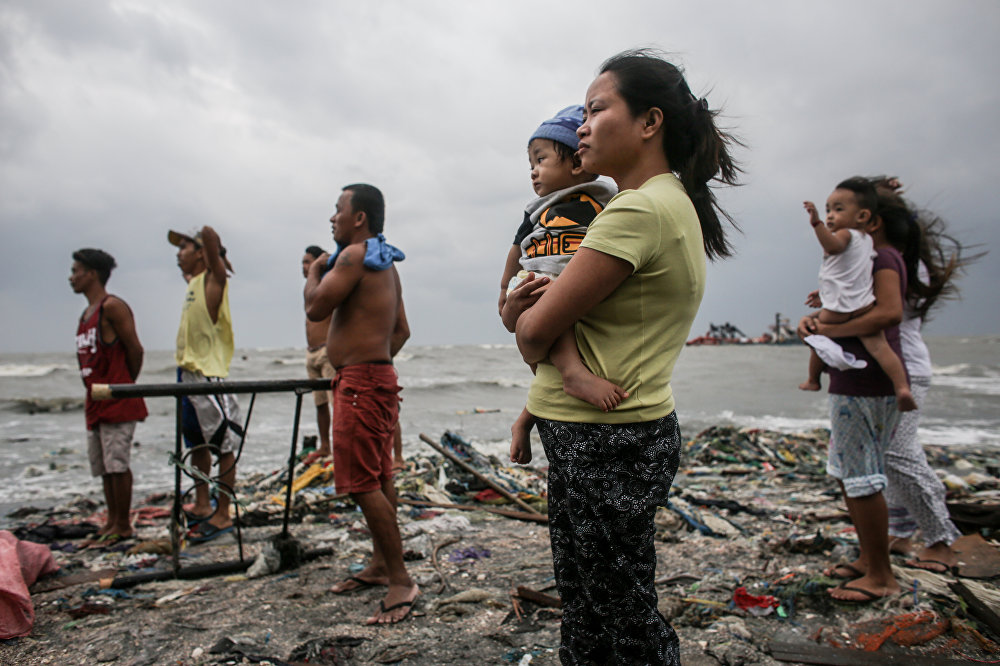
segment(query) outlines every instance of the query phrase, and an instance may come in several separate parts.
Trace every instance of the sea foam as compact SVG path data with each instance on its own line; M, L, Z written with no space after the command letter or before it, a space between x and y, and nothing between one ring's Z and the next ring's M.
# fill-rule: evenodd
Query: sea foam
M77 370L69 365L60 364L0 364L0 377L42 377L61 370Z

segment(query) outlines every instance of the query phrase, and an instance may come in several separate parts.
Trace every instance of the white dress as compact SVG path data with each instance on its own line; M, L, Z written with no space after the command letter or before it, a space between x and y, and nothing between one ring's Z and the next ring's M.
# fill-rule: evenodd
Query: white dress
M874 303L872 266L876 255L871 237L860 231L851 229L847 247L841 253L825 255L819 273L819 294L823 309L844 314L854 312Z

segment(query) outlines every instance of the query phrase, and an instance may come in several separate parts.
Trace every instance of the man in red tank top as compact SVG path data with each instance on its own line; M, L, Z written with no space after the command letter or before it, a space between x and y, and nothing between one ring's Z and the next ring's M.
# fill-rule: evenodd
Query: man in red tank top
M87 390L85 410L88 439L88 451L92 476L101 476L107 508L106 522L98 531L98 542L109 544L134 535L130 520L132 476L129 466L135 423L147 417L146 403L140 398L96 401L91 398L90 387L96 383L113 384L134 383L141 369L144 351L137 335L131 310L123 300L106 292L105 285L115 264L114 258L102 250L86 248L75 252L69 282L74 292L84 294L89 303L80 319L76 338L77 354L83 382Z

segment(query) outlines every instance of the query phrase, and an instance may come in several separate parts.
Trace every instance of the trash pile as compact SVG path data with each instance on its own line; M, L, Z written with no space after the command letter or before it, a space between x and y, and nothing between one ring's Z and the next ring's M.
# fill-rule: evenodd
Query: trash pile
M821 573L833 562L854 560L858 543L835 481L824 473L829 432L825 430L794 434L715 426L689 441L668 505L657 514L658 536L674 554L668 561L694 563L674 568L659 568L661 609L679 632L686 626L710 629L723 642L707 651L724 664L749 658L748 636L758 645L762 634L770 637L768 646L759 649L792 661L815 663L848 663L814 661L832 648L890 652L904 646L921 654L964 655L970 659L997 654L1000 637L1000 554L994 542L1000 523L998 452L928 446L929 460L948 489L948 507L964 535L954 546L960 561L957 577L904 566L908 557L893 555L894 572L905 593L866 605L837 602L825 594L828 587L842 583ZM782 634L792 634L794 650L779 639Z
M308 450L299 456L290 479L286 469L239 479L239 541L229 534L209 544L187 545L179 555L182 570L215 568L226 573L197 579L141 578L152 572L170 573L172 554L168 528L172 496L165 494L145 498L134 512L137 536L119 543L85 545L81 537L103 521L99 506L84 497L46 511L25 507L7 517L17 519L16 538L47 543L62 569L31 587L37 620L31 635L0 646L19 664L89 662L214 664L255 662L364 663L558 663L560 605L553 577L546 522L546 469L513 465L481 453L463 437L447 431L438 441L420 436L430 449L410 457L396 477L405 560L422 593L420 606L405 624L375 629L362 626L383 593L374 589L351 595L330 595L329 584L360 571L370 554L370 539L362 516L349 498L334 491L331 462ZM889 655L932 655L960 660L997 660L1000 637L1000 552L994 543L1000 523L999 452L928 447L928 457L947 486L950 508L965 536L955 545L961 563L955 576L906 567L905 556L894 556L894 569L905 593L865 605L837 603L825 591L837 581L821 573L830 563L852 560L858 545L834 480L825 474L826 430L797 434L714 426L687 442L669 502L656 513L659 608L681 637L682 662L699 664L776 663L780 660L814 663L824 655L850 663L859 650ZM274 534L283 525L289 480L293 498L288 511L296 557L285 557L290 545Z
M409 457L404 468L398 471L395 477L397 491L402 503L417 506L465 509L487 506L497 507L512 503L503 493L514 496L528 507L519 507L543 517L547 510L545 492L546 478L543 472L532 468L515 466L484 455L459 435L446 431L438 443L424 439L445 454ZM294 468L292 490L294 498L290 512L294 521L313 520L324 511L342 510L349 501L346 495L337 493L333 481L333 462L331 458L322 459L307 449L300 457ZM241 521L244 525L255 526L280 523L283 518L287 483L287 468L267 474L258 474L240 480Z

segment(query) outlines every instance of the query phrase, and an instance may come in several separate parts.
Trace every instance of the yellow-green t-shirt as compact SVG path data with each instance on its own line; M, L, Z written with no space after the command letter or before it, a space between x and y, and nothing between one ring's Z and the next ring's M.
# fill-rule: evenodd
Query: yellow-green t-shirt
M698 216L680 181L671 173L653 177L637 189L620 192L591 223L581 246L616 257L631 264L634 272L603 301L594 307L575 324L575 337L583 362L593 373L623 387L630 396L609 413L564 393L559 372L548 362L540 363L529 393L527 411L538 417L566 422L611 423L647 422L668 415L675 409L670 383L672 370L689 333L704 292L706 259Z
M234 350L232 323L228 299L228 279L224 288L216 323L212 322L208 312L204 280L209 272L205 271L189 280L176 341L176 351L175 358L178 366L191 371L200 372L207 377L227 377Z

